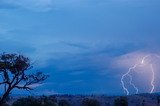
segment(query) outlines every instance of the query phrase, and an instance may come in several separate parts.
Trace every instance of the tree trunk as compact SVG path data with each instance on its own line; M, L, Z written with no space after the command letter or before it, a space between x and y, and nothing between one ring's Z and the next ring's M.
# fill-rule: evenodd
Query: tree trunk
M1 106L5 103L8 96L11 90L11 88L8 88L8 89L4 94L0 100L0 106Z

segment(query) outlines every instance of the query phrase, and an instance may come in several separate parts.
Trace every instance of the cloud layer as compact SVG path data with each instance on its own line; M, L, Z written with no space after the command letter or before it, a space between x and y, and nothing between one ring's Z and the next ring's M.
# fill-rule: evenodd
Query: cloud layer
M69 0L67 1L61 0L0 0L0 18L1 16L0 25L0 51L7 52L15 52L23 54L31 58L35 66L35 70L41 70L52 75L48 80L49 85L44 86L40 86L40 90L45 89L48 91L54 91L60 93L111 93L117 93L122 94L123 92L120 82L121 75L127 71L126 69L140 59L142 55L149 53L157 53L160 51L159 47L160 33L160 16L159 14L160 10L159 1L155 0L136 0L132 1L125 0L121 1L115 0Z

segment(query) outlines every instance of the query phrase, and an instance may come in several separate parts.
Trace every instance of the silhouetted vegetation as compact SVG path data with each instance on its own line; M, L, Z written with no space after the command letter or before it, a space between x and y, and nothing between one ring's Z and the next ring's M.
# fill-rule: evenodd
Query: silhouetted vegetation
M1 105L4 106L9 106L11 105L4 103L6 104Z
M157 96L157 105L160 105L160 96Z
M81 106L100 106L100 102L98 100L94 99L84 98L86 99L83 99Z
M114 105L117 106L128 106L128 102L126 97L121 97L116 99L115 98Z
M142 101L142 106L145 106L145 100Z
M40 106L41 104L38 99L37 99L33 97L29 97L27 98L21 98L19 99L15 102L14 102L12 106Z
M23 98L15 99L14 103L12 105L12 102L6 102L9 104L13 106L131 106L152 106L152 104L155 105L159 106L158 103L160 102L156 101L159 99L159 95L152 94L148 94L146 95L139 95L121 96L105 96L87 95L61 95L43 96L27 97ZM158 99L152 99L153 97ZM4 106L8 106L7 104Z
M31 85L42 82L49 76L43 74L42 72L38 72L34 74L26 74L26 71L30 70L32 67L29 58L22 56L24 55L12 54L6 54L4 53L0 55L0 72L2 81L0 83L1 86L4 87L4 92L1 98L0 99L0 106L6 102L6 100L9 96L12 90L16 88L17 89L28 90L32 90Z
M39 98L30 97L18 99L18 100L14 102L12 106L57 106L57 100L54 98L43 96Z
M71 106L69 102L66 100L60 100L58 104L58 106Z

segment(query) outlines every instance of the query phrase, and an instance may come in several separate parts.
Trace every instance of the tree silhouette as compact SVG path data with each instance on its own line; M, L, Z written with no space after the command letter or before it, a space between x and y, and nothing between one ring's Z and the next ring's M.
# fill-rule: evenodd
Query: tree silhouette
M0 99L0 106L4 103L6 102L6 100L9 96L9 95L13 89L18 88L16 89L28 90L32 90L32 89L31 85L39 83L42 83L48 76L42 73L43 72L39 72L32 74L27 74L30 69L32 69L32 67L29 58L22 56L24 55L14 54L8 54L4 53L0 55L0 86L4 87L4 91L2 97Z
M98 100L94 99L84 98L86 99L83 99L81 106L101 106L100 102Z
M128 106L128 102L127 97L119 97L121 98L116 98L114 101L114 106Z

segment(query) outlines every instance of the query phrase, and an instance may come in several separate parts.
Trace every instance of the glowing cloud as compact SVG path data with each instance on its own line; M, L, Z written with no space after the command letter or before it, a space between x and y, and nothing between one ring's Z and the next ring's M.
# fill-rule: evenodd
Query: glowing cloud
M143 56L143 57L140 62L141 63L138 62L133 66L129 68L127 72L126 73L122 75L121 80L122 87L126 94L129 95L130 93L126 86L124 80L125 82L125 78L129 77L129 84L133 87L136 92L135 91L136 94L139 93L139 89L138 88L133 82L133 78L131 74L132 71L136 71L136 68L140 66L142 66L146 64L149 65L151 73L153 73L151 75L151 79L150 83L151 87L150 93L153 93L155 88L155 83L154 85L155 81L155 71L153 67L153 66L154 65L146 60L153 56L159 59L160 59L160 56L155 54L150 54L148 55Z

